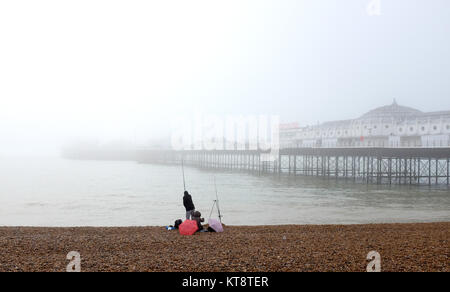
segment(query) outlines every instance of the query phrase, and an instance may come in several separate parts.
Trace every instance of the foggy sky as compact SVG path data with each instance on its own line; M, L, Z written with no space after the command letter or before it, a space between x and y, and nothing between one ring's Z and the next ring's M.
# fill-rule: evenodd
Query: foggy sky
M216 114L279 114L283 122L298 121L303 125L332 120L355 118L376 107L390 104L395 97L398 103L427 111L450 110L450 2L446 0L381 0L381 16L368 16L366 8L371 0L321 0L159 1L18 1L0 1L0 155L47 153L58 150L62 144L79 139L106 141L117 139L129 140L156 137L166 133L173 117L197 113Z

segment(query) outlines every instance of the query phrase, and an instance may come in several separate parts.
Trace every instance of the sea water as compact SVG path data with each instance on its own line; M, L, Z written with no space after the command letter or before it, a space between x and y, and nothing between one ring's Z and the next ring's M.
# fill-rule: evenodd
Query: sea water
M128 226L171 225L177 219L184 219L185 211L182 204L183 188L182 172L179 166L140 164L130 161L81 161L58 158L27 158L0 158L0 226ZM333 179L292 177L273 175L260 176L248 173L214 172L185 167L186 187L192 195L196 207L207 220L212 210L212 217L217 218L217 209L211 210L216 196L214 182L216 178L219 204L225 223L231 225L319 224L343 224L450 221L450 190L447 186L433 187L370 185Z

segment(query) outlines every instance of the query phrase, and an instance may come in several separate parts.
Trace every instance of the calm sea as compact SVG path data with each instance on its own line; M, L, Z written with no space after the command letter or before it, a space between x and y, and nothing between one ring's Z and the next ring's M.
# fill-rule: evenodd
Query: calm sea
M182 205L183 182L180 167L141 164L123 161L77 161L58 158L0 158L0 226L136 226L173 224L174 220L183 217L185 212ZM193 168L185 168L187 189L192 193L196 207L208 219L215 198L214 177L216 177L219 198L224 223L234 225L297 224L350 224L361 223L450 221L450 190L446 187L438 188L402 186L379 186L310 178L291 178L272 176L258 176L242 173L208 172ZM214 209L213 216L218 213Z

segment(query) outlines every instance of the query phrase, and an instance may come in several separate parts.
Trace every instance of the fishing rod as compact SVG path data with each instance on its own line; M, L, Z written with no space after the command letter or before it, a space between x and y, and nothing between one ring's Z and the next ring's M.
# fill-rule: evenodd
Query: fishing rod
M214 178L214 183L216 196L216 200L213 200L213 203L209 217L210 219L214 210L214 206L217 205L218 215L220 222L222 223L221 219L222 217L220 211L218 195L217 187L216 182L215 175Z
M182 157L181 162L182 169L183 183L184 191L186 191L186 184L185 179L184 164L184 160Z
M218 214L219 219L222 224L221 218L222 218L219 205L218 191L217 190L216 178L214 175L214 182L216 195L216 199L215 202L217 206Z

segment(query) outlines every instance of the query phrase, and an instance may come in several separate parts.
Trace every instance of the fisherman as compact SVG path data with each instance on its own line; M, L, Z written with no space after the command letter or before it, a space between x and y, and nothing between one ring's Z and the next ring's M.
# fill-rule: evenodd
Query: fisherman
M183 203L186 210L186 219L189 220L192 218L192 213L195 212L195 207L193 203L191 195L187 191L184 192Z

